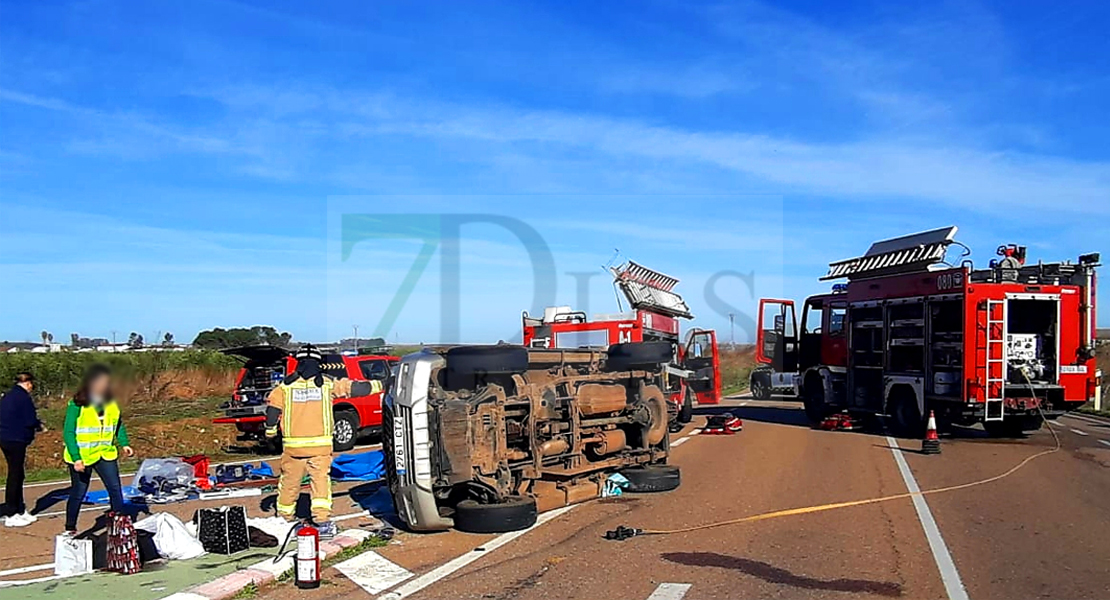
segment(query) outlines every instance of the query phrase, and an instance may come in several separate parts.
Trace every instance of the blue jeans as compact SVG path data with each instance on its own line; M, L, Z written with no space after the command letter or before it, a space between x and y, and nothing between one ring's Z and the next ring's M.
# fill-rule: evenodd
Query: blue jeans
M84 472L78 472L69 464L71 483L70 492L66 507L66 531L76 531L78 518L82 503L87 493L93 470L97 473L108 493L112 512L122 512L124 508L118 462L117 460L105 460L101 459L91 465L86 465Z

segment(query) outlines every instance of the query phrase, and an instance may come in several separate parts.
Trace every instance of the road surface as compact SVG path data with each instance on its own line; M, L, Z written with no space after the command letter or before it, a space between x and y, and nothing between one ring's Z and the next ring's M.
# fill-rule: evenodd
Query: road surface
M1048 428L1023 440L990 440L976 430L957 431L954 439L944 439L942 456L921 456L917 441L894 441L883 435L818 431L808 428L798 403L746 401L732 409L745 419L745 431L730 437L679 434L671 463L682 466L683 487L668 494L631 496L582 504L497 548L497 537L461 534L405 535L378 553L415 575L393 591L414 599L517 599L594 598L667 600L713 598L1084 598L1110 598L1110 424L1078 417L1062 418L1055 427L1063 449L1038 459L1002 481L913 501L905 499L696 532L615 542L603 540L604 532L620 525L654 529L680 528L772 511L905 493L910 485L925 490L996 476L1034 453L1055 446ZM330 599L372 597L331 568L320 591L302 592L288 585L262 592L265 598Z

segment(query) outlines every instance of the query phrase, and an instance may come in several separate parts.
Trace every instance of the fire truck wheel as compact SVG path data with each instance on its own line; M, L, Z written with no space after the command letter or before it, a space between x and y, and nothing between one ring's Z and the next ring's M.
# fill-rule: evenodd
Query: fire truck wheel
M916 397L911 393L899 393L890 398L890 414L893 419L894 433L899 437L910 439L921 439L925 432L925 421L918 407Z
M819 423L827 417L829 412L825 402L824 391L823 385L807 385L803 392L803 398L804 410L807 418L813 423Z
M679 423L686 424L692 422L693 412L693 402L694 392L687 388L683 403L677 415L677 420Z
M359 417L354 411L346 410L342 410L334 413L333 449L336 452L345 452L353 449L356 443L359 429Z
M611 345L607 352L606 369L611 372L627 371L637 369L655 369L660 365L670 362L673 357L673 347L670 342L661 341L657 342L627 343Z
M625 491L632 493L653 493L670 491L679 487L681 482L680 471L677 466L667 465L647 465L649 466L625 469L620 472L630 482Z
M470 500L459 502L456 506L454 517L454 525L457 530L469 533L491 534L504 533L526 529L535 524L537 519L537 508L535 500L528 497L513 496L506 498L503 502L494 504L483 504Z
M771 399L771 389L763 382L753 378L753 380L750 385L751 394L754 399L763 400Z

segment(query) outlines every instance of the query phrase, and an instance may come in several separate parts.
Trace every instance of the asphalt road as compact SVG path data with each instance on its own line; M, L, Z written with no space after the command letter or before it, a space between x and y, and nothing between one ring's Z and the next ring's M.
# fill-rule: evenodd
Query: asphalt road
M683 487L669 494L629 496L580 505L499 548L476 552L497 538L451 532L433 535L402 535L380 554L424 579L400 588L416 599L503 599L598 598L663 600L713 598L1109 598L1110 589L1110 423L1069 417L1055 425L1063 449L1038 459L1004 480L918 500L904 499L688 533L615 542L603 540L604 532L619 525L656 529L682 528L772 511L900 494L913 484L925 490L993 477L1056 442L1048 428L1023 440L992 440L976 430L962 430L944 440L942 456L921 456L917 441L900 441L895 451L885 435L818 431L808 428L797 403L748 401L734 410L745 419L745 431L730 437L679 434L672 462L682 467ZM323 589L304 593L287 586L264 592L264 597L317 599L371 597L330 568ZM474 560L456 569L449 564L462 555ZM896 455L905 460L905 476Z

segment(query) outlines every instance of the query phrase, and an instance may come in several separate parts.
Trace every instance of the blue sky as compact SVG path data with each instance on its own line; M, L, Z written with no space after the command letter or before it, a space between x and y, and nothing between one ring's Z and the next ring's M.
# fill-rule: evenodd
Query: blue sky
M365 3L239 2L202 0L188 3L0 2L0 339L37 339L39 331L109 337L111 331L172 331L183 341L206 327L272 324L314 341L376 330L421 247L414 239L364 241L343 261L339 226L343 214L483 214L513 217L538 232L553 259L553 297L561 304L581 304L572 272L600 272L615 252L677 276L702 325L727 330L727 312L749 315L758 295L802 296L825 289L817 280L830 260L861 254L872 240L955 223L983 265L999 243L1027 243L1032 259L1059 260L1106 249L1110 195L1108 5L956 2L902 7L890 3L752 2ZM491 341L516 334L521 310L534 310L533 267L521 242L502 227L464 225L459 246L459 336L466 341ZM388 332L399 341L435 341L443 334L439 247ZM616 309L606 277L597 276L586 291L590 313ZM714 293L729 309L705 292L706 281L726 270L753 275L751 286L734 277L719 278Z

